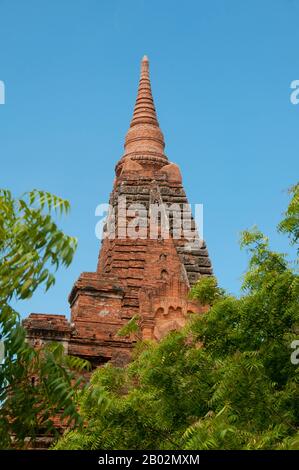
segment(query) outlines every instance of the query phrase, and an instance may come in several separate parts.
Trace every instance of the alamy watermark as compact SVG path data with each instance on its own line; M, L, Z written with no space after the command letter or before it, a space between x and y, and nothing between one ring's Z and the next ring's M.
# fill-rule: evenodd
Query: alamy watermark
M291 355L291 363L294 365L298 365L299 363L299 340L293 340L291 344L291 348L294 349L294 350Z
M4 105L5 103L5 85L3 81L1 79L0 82L0 105Z
M121 239L149 239L153 240L162 239L166 240L170 238L175 239L183 239L186 243L185 248L192 248L201 246L203 238L203 204L194 204L194 215L193 217L191 204L185 203L151 203L147 205L140 203L128 203L126 196L119 196L113 205L105 203L97 205L95 215L101 217L95 228L95 234L98 239L103 239L107 238L111 240L116 238Z
M1 338L1 334L0 337L0 366L1 364L4 360L5 354L5 346L4 342Z
M298 105L299 103L299 80L293 80L290 85L290 88L293 90L290 95L290 100L293 105Z

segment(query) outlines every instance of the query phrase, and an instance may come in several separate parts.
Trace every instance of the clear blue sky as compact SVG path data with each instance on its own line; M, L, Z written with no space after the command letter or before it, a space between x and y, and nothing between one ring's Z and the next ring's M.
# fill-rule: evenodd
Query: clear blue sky
M67 295L81 271L95 271L99 245L94 233L96 204L107 201L111 190L115 164L122 154L124 137L128 127L136 95L140 59L146 53L150 58L152 86L160 124L165 136L167 157L181 166L184 185L190 201L204 203L204 232L215 271L221 285L233 293L239 293L241 276L246 267L247 257L238 247L239 231L256 224L271 237L275 249L286 251L287 244L282 236L276 234L275 227L287 203L286 189L298 180L299 130L299 106L290 104L290 82L299 78L299 0L193 0L178 1L172 0L0 0L0 79L6 84L6 104L0 107L0 186L10 188L17 195L34 188L46 189L71 200L72 212L61 224L65 231L79 238L79 248L72 266L58 273L56 286L45 295L41 290L30 300L17 306L23 315L31 312L68 313Z

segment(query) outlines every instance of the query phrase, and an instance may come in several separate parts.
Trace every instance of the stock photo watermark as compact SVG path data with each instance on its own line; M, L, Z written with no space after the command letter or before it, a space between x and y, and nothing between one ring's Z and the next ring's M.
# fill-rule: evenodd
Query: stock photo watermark
M193 216L190 204L184 204L174 203L170 204L164 203L154 203L147 205L140 203L134 203L128 204L125 196L119 196L115 205L106 203L100 204L96 207L95 215L102 218L97 223L95 229L96 237L101 240L107 238L111 240L116 238L121 239L149 239L153 240L162 239L166 240L170 238L184 240L190 248L201 246L203 239L203 204L194 204L194 216Z
M5 354L5 346L4 342L1 338L1 335L0 338L0 366L4 360Z
M1 79L0 82L0 105L4 105L5 103L5 85L3 81Z
M298 105L299 103L299 80L293 80L290 85L290 88L293 90L290 95L290 102L294 105Z
M291 344L291 348L294 349L294 350L291 355L291 363L294 365L298 365L299 363L299 340L293 340Z

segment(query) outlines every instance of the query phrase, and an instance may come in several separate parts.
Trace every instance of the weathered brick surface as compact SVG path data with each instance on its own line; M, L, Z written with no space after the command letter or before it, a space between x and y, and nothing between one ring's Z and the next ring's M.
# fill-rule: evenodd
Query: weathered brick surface
M186 237L175 238L175 225L174 214L167 214L170 227L170 237L166 239L161 238L161 231L157 224L157 239L150 239L149 212L142 212L142 233L135 240L121 235L133 219L134 213L126 213L127 217L121 221L115 220L116 239L105 238L102 243L96 273L82 273L70 293L71 319L69 323L63 315L31 314L24 322L30 342L40 341L61 340L70 354L88 358L95 368L110 360L121 366L128 362L135 339L131 337L121 337L117 335L118 330L135 314L139 316L140 334L145 339L160 339L171 330L180 328L185 324L187 313L200 314L205 309L199 304L188 299L188 290L200 276L212 274L211 264L205 243L188 249ZM182 177L178 166L170 162L164 152L164 137L159 127L151 91L148 60L144 57L141 67L141 75L136 103L130 127L125 140L124 154L116 166L116 175L110 200L117 216L129 209L132 203L142 204L148 210L151 204L176 204L176 215L181 214L184 207L188 202L182 183ZM120 206L119 197L126 197L125 208ZM195 224L193 220L190 227L190 233L196 234Z

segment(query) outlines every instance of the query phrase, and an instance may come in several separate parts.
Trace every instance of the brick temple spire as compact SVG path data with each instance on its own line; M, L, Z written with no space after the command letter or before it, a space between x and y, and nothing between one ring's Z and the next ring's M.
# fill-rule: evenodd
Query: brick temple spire
M93 367L98 367L110 361L119 366L126 364L130 359L136 339L135 335L119 336L118 331L134 316L138 316L139 336L144 339L159 340L170 331L183 327L191 312L197 316L208 309L196 301L191 301L188 295L190 287L194 285L200 277L212 274L212 267L207 248L199 236L183 185L180 169L175 163L168 160L164 153L164 138L158 122L151 90L148 59L145 55L141 63L141 73L135 107L125 143L125 151L116 167L116 176L110 196L110 216L104 229L105 236L101 243L97 267L95 272L83 272L75 283L70 294L71 323L63 316L44 314L31 314L24 322L28 341L37 346L43 342L60 341L70 355L78 356L89 360ZM161 227L162 220L168 222L168 236L164 236ZM156 220L151 220L156 208L160 211ZM177 230L178 221L182 230Z
M127 133L124 146L125 152L122 158L117 165L117 173L119 174L125 160L129 159L147 167L151 166L157 169L168 163L167 157L164 153L165 142L163 134L159 126L155 107L151 89L151 85L149 71L149 60L145 54L141 62L140 78L136 100L130 127Z
M116 176L110 198L110 223L103 229L106 234L101 243L97 269L93 272L83 272L74 284L69 299L71 310L71 322L64 315L32 314L24 321L27 341L37 348L46 343L56 341L63 345L66 353L89 360L94 369L110 361L119 367L129 363L136 339L159 340L171 331L183 328L191 314L198 316L207 310L207 306L189 298L189 289L203 276L211 275L213 271L207 248L199 236L183 185L180 169L175 163L168 160L164 153L164 138L159 126L151 90L148 58L144 56L141 63L141 72L136 102L130 126L126 136L124 154L116 166ZM138 318L138 335L119 336L119 331L131 318ZM168 236L164 236L161 227L161 220L168 221ZM40 446L45 445L49 436L41 435ZM151 220L156 208L160 211L156 220ZM66 424L57 422L60 433ZM155 237L150 227L157 228ZM177 221L183 230L178 233Z
M155 108L152 94L151 87L149 72L149 61L147 56L145 55L141 62L141 68L139 85L136 102L134 110L133 117L130 126L131 127L142 124L150 124L156 127L159 127L158 121Z

